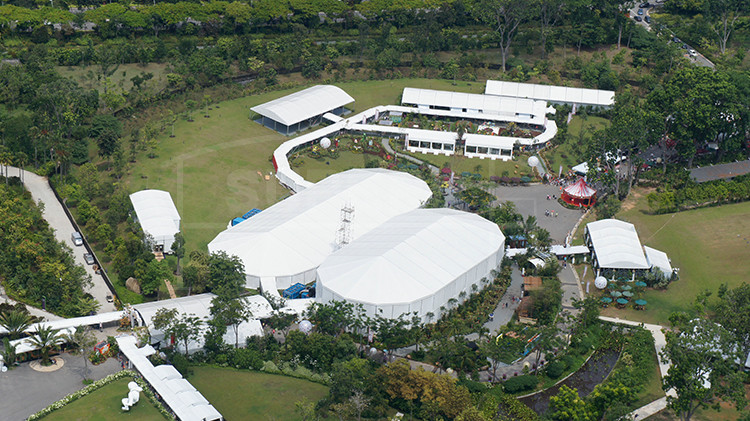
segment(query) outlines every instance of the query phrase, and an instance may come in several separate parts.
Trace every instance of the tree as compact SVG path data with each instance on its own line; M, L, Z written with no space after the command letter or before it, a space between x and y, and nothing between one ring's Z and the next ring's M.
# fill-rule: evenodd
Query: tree
M274 311L270 318L266 320L266 324L272 329L276 330L276 332L280 332L285 340L289 331L297 316L293 314L276 311Z
M310 307L309 312L310 320L316 327L317 331L325 334L337 336L341 334L346 328L352 325L353 317L353 304L341 301L333 301L325 304L316 302Z
M470 210L478 211L485 211L489 205L497 199L495 196L478 187L470 187L461 191L456 195L458 199L466 203Z
M571 420L584 421L594 421L595 417L588 404L581 398L578 395L577 389L572 389L564 384L559 390L558 394L550 398L551 414L551 419L557 421L567 421Z
M194 288L198 293L203 292L208 285L210 277L210 270L208 265L209 259L209 255L204 252L195 250L190 252L190 261L187 266L183 269L183 283L188 289L188 295L190 295Z
M483 355L490 359L491 364L492 376L492 381L497 381L496 371L502 359L506 352L506 347L497 342L496 338L489 337L487 340L480 343L480 349Z
M219 296L212 299L210 312L217 322L228 326L232 326L235 336L235 348L239 348L239 325L247 321L252 317L252 313L247 306L248 304L246 300L242 298L227 299Z
M43 366L50 365L50 358L49 353L53 350L57 348L60 338L58 337L59 331L58 329L52 329L51 327L44 325L39 325L34 332L34 335L27 340L31 345L40 350L42 363Z
M561 16L565 4L563 0L536 0L533 4L536 10L535 11L539 18L540 32L540 44L542 48L542 59L546 58L547 50L547 37Z
M708 13L711 30L716 34L719 42L720 54L726 54L727 43L732 33L739 18L744 16L748 8L748 3L743 0L713 0L705 2L708 9Z
M209 276L209 285L213 293L224 298L238 298L243 291L245 284L245 270L242 261L236 256L228 256L224 251L211 254L208 260Z
M89 133L91 137L95 139L99 148L99 155L106 158L111 157L120 146L119 140L122 134L122 124L113 115L97 115L92 121L91 129Z
M203 320L193 314L184 314L180 315L178 310L174 309L160 308L152 318L153 327L173 339L177 343L182 342L185 347L185 354L188 355L188 346L190 341L199 339L203 329Z
M177 259L177 275L180 276L180 260L184 257L185 253L185 240L183 235L180 231L174 234L174 240L171 246L171 250L173 254Z
M96 314L99 309L101 305L96 299L88 294L78 298L78 302L77 305L79 314L85 316Z
M16 345L10 343L10 339L7 337L3 337L3 352L2 354L4 362L11 370L16 361Z
M712 321L701 318L689 320L685 315L674 315L669 319L677 326L678 332L666 332L666 344L660 356L663 361L670 361L671 365L667 373L663 378L663 387L665 391L674 389L676 396L667 396L668 408L672 409L684 421L689 421L699 408L718 407L719 399L731 401L739 408L745 408L744 387L742 381L744 375L736 362L743 362L746 356L740 353L736 338L729 331Z
M490 26L496 31L499 37L499 42L502 59L502 67L504 73L506 70L506 64L512 42L514 39L519 25L527 19L529 12L529 2L510 0L479 0L476 5L474 12L478 19Z
M727 289L725 284L720 288L718 296L719 300L716 304L712 306L715 321L734 334L737 338L743 350L742 355L750 355L750 284L743 282L741 285L733 289Z
M143 295L153 295L157 293L161 284L165 280L172 280L172 275L165 261L159 261L153 258L146 266L140 269L136 268L135 274L137 279L140 281L141 291Z
M29 314L19 310L11 310L11 311L0 314L0 325L7 330L11 340L19 339L23 334L24 331L33 324L33 319Z
M82 374L84 381L87 377L88 373L87 361L88 363L88 352L96 343L96 339L88 326L78 326L73 332L66 335L66 339L68 343L68 348L73 352L80 352L84 362L84 370Z

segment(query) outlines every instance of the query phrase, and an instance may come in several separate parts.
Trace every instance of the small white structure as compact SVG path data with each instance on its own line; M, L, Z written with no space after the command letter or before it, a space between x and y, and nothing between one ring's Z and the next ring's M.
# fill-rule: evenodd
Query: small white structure
M382 169L354 169L333 175L274 205L243 223L234 226L222 232L207 245L211 253L221 251L238 256L244 264L248 288L257 288L263 283L262 278L275 283L275 289L286 288L297 282L306 284L315 280L315 270L337 247L337 234L341 227L343 206L353 207L354 216L350 226L350 238L354 240L392 217L420 207L431 197L432 193L428 185L420 179L407 173Z
M659 250L646 246L643 247L646 257L651 267L659 269L668 279L673 274L673 270L672 266L667 254Z
M163 251L168 252L171 248L176 233L180 232L180 216L176 208L169 192L158 190L150 189L137 192L130 195L130 199L136 214L137 219L141 226L144 232L152 237L154 241L154 251Z
M499 266L503 258L505 238L497 225L477 215L450 209L419 209L392 218L327 258L318 269L317 301L324 303L336 300L363 305L367 315L373 317L377 315L387 318L396 318L416 312L421 319L439 318L442 310L448 307L451 299L462 301L471 294L473 284L482 289L482 278L491 279L491 271Z
M129 392L126 398L122 398L122 411L129 411L130 408L139 402L140 392L144 391L136 382L132 381L128 383Z
M340 88L330 85L317 85L306 89L251 108L252 111L260 115L260 123L285 135L300 131L320 123L325 114L342 115L345 111L344 106L355 101L352 97Z
M487 80L484 94L505 97L518 98L522 98L545 101L556 104L567 104L579 106L590 106L608 108L614 105L615 91L557 86L491 80Z
M602 276L598 276L595 280L595 287L598 289L605 289L608 283L606 278Z
M327 137L323 137L320 142L320 146L324 149L328 149L331 145L331 140Z

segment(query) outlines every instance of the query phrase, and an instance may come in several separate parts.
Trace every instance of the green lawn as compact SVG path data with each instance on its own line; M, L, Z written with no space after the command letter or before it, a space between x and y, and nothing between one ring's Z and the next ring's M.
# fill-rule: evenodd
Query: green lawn
M365 164L365 159L378 159L378 157L350 151L341 151L338 158L334 158L327 157L316 159L303 155L304 162L298 167L294 168L295 171L308 181L317 182L333 174L354 168L363 168Z
M123 378L112 382L93 392L53 412L43 419L58 421L115 421L119 420L144 421L162 421L166 419L151 403L142 392L139 401L128 413L121 410L121 400L127 396L128 390L127 385L133 378Z
M298 91L301 87L245 97L221 103L209 112L210 118L202 118L202 112L194 112L195 122L188 122L181 118L175 125L175 138L168 137L169 128L159 137L155 151L157 158L147 158L145 151L140 154L138 161L123 180L131 191L146 189L162 189L170 192L182 219L181 226L186 239L188 252L192 250L205 250L207 243L226 227L229 220L254 208L265 209L289 194L272 175L265 180L273 168L270 158L276 147L289 138L249 120L249 107ZM355 98L354 111L358 112L382 104L398 104L404 86L460 91L483 92L483 83L458 82L454 87L449 81L425 79L400 79L381 81L362 81L337 84ZM313 182L323 178L328 174L360 164L359 157L347 157L343 157L329 170L324 162L313 163L311 159L305 157L308 167L299 171L311 174ZM490 166L490 161L477 159L479 165Z
M582 150L581 140L589 139L593 131L606 127L610 121L602 117L588 116L584 119L579 115L575 115L571 120L568 126L568 140L563 144L542 152L550 164L550 171L556 174L559 170L561 164L563 167L563 174L566 174L568 170L584 161L587 157L581 156ZM581 133L582 129L585 129L582 138Z
M305 398L313 403L328 395L328 387L300 379L245 370L201 366L194 368L194 374L188 379L218 411L228 420L297 420L301 418L295 413L295 403Z
M750 222L750 202L713 207L663 215L650 215L643 212L647 208L644 190L635 191L616 218L634 223L642 243L667 253L674 267L680 268L680 279L663 291L647 290L642 297L648 301L647 311L605 309L602 314L652 323L668 324L668 317L674 311L690 309L698 293L706 289L716 292L720 284L727 283L730 288L747 281L750 270Z

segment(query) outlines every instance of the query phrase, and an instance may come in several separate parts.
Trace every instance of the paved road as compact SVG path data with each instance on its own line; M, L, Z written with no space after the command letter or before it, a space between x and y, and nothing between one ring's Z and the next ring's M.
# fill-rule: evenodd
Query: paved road
M0 420L22 420L70 394L83 388L83 361L81 356L72 356L68 354L61 354L65 364L61 369L50 373L40 373L31 369L28 362L4 373L0 373ZM119 362L115 359L110 359L103 364L96 366L88 364L89 373L88 378L97 380L121 370ZM123 397L125 397L127 391L123 391Z
M70 236L75 230L49 185L47 179L28 171L24 171L23 178L26 189L30 191L33 199L44 204L43 216L55 233L56 239L71 248L76 263L82 266L91 277L94 285L87 290L101 305L100 312L116 311L114 304L106 302L106 296L112 294L101 276L94 272L92 266L85 263L83 256L86 251L83 246L75 246ZM19 168L9 167L9 174L14 175L19 174Z

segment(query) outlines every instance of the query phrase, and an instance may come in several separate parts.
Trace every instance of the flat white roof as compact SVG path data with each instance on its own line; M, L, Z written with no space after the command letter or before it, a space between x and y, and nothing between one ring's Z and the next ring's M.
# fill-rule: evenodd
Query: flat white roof
M669 259L666 253L656 249L646 246L643 247L646 257L650 265L659 269L668 277L672 275L673 270Z
M412 88L405 87L402 96L402 104L426 105L470 110L481 110L484 114L507 115L525 114L539 116L544 116L547 112L547 105L545 101L519 98L502 97L480 94Z
M176 233L180 231L180 216L176 208L169 192L158 190L150 189L136 192L130 195L130 199L137 216L139 222L144 232L153 236L155 240L162 241L166 238L173 238Z
M228 255L237 255L244 263L246 275L275 277L295 275L315 270L336 248L336 236L341 224L341 210L346 204L354 208L354 217L351 223L351 240L355 239L394 216L421 207L431 196L431 190L425 182L407 173L382 169L355 169L335 174L276 204L243 223L229 228L217 235L208 245L209 252L225 251Z
M626 222L614 219L605 219L587 224L587 228L599 266L603 268L626 269L648 269L650 266L645 256L634 225Z
M516 142L522 143L523 139L527 141L530 139L512 137L465 133L464 138L467 146L489 147L491 148L510 149L512 150Z
M555 86L525 83L491 80L487 80L484 94L518 98L525 98L560 103L573 103L589 105L610 106L614 104L615 91L558 86Z
M472 269L478 264L503 249L505 238L497 225L475 214L449 209L419 209L394 217L328 257L318 269L319 285L346 299L377 305L411 303L436 293Z
M310 118L321 115L355 101L352 97L340 88L332 85L317 85L251 108L253 112L272 119L287 126L290 126Z

